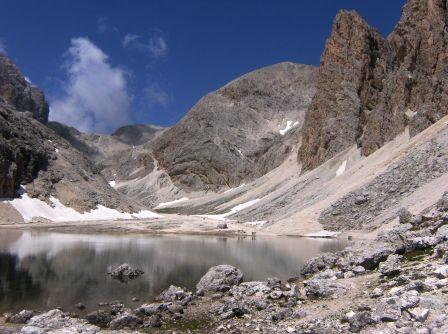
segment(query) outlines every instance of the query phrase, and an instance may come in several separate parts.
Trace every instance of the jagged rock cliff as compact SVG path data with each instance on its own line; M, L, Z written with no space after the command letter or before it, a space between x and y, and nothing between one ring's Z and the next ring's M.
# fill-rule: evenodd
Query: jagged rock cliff
M46 168L48 164L49 156L43 146L42 134L39 128L27 116L17 113L9 106L5 102L0 102L0 197L15 197L19 188L21 182L29 183L36 177L39 171Z
M166 170L176 185L187 190L216 190L223 186L233 187L247 180L256 178L279 165L291 151L292 146L297 143L297 130L301 128L305 112L314 94L316 68L310 66L287 63L282 63L255 71L235 80L215 92L209 94L200 100L181 121L151 142L151 147L160 167ZM295 128L283 136L279 130L291 127Z
M445 28L448 18L448 14L446 1L438 0L410 0L403 10L403 14L399 23L387 39L382 37L354 12L341 11L335 19L331 36L328 41L322 58L318 78L317 91L305 119L302 144L298 156L304 171L311 170L340 152L356 143L364 156L370 154L395 137L409 125L411 135L418 133L447 114L448 83L446 76L448 72L447 53L447 43L448 33Z
M42 122L48 121L49 107L44 95L39 89L28 82L17 67L4 55L0 54L0 99L14 107L18 112L30 112L34 118Z

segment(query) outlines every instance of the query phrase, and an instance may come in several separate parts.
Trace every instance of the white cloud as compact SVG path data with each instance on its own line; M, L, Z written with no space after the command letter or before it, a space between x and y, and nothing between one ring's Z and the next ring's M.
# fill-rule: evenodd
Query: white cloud
M123 48L132 48L140 51L149 53L154 59L162 58L166 56L168 51L168 46L165 38L158 34L150 37L147 43L142 41L142 36L133 34L127 34L121 41Z
M0 54L5 54L6 56L6 45L2 39L0 39Z
M169 93L164 90L157 84L153 83L146 88L145 91L146 102L151 106L152 105L160 105L164 107L167 107L171 99L171 97Z
M99 33L105 33L108 29L108 21L106 17L99 17L97 21L97 29Z
M126 34L121 43L124 48L128 47L132 45L140 44L138 41L138 40L140 37L139 35L131 34Z
M160 58L166 56L168 49L167 44L164 38L160 36L155 36L151 38L149 42L149 50L153 57L156 58Z
M68 53L69 59L66 67L67 73L67 81L64 87L64 94L51 101L50 119L64 123L75 127L82 131L88 132L107 133L129 122L129 108L132 99L128 91L127 73L122 69L111 66L108 62L108 56L87 38L73 38Z

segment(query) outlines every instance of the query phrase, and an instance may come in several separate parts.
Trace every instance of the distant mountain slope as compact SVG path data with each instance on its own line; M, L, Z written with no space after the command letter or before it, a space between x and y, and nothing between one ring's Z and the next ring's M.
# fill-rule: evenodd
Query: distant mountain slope
M315 80L317 69L311 66L288 63L282 63L256 70L233 81L215 92L209 94L201 99L180 122L150 142L150 146L160 168L165 169L176 185L188 191L201 190L216 190L222 187L234 187L245 181L259 177L282 163L298 140L297 131L301 128L306 111L315 91Z
M303 165L303 170L311 170L352 145L357 144L363 155L369 155L402 132L408 125L412 136L440 119L448 113L448 83L446 79L448 72L447 52L448 48L448 32L446 28L448 21L448 12L445 0L410 0L404 8L402 18L392 33L385 39L354 12L341 11L335 20L332 33L322 57L318 78L317 91L306 117L303 129L303 143L298 155L299 160Z

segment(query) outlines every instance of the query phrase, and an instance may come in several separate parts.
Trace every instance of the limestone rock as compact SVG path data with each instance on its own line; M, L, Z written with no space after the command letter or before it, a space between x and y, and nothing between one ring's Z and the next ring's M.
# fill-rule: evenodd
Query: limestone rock
M392 139L409 126L411 135L418 133L447 114L448 84L444 78L448 71L448 67L444 61L447 50L448 32L445 28L448 18L448 10L444 0L410 0L403 9L401 20L389 36L385 39L354 12L341 11L335 19L331 36L328 41L322 57L318 76L317 91L306 116L303 131L303 142L298 155L299 161L303 163L303 170L310 170L355 144L360 148L363 155L368 155Z
M228 265L219 265L209 269L209 271L204 275L196 286L198 294L204 293L219 292L224 292L230 290L233 286L238 285L242 282L243 278L243 273L238 269L232 266Z
M298 142L297 133L301 127L305 113L314 94L316 68L310 66L287 63L282 63L257 70L233 81L215 92L209 94L201 99L180 122L153 140L150 145L156 159L162 168L166 170L177 186L189 190L211 189L216 190L224 186L233 187L240 185L244 180L251 180L262 175L281 164ZM283 135L279 130L294 127Z
M34 86L25 78L17 67L4 55L0 54L0 98L5 102L9 104L19 112L27 112L31 113L32 117L43 123L48 121L49 107L44 95L38 88Z

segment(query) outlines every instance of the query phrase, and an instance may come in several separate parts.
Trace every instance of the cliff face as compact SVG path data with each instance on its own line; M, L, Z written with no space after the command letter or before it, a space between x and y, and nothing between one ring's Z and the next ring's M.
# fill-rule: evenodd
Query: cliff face
M44 95L39 89L28 82L17 67L5 56L0 54L0 99L9 104L20 112L30 112L35 119L45 123L48 119L49 107Z
M15 197L21 183L29 183L35 178L40 170L46 169L49 159L48 153L44 146L45 143L43 138L42 129L36 126L31 119L14 111L12 108L3 102L0 102L0 197Z
M369 155L401 132L408 125L413 136L435 122L448 113L447 106L448 81L447 44L448 33L445 29L448 17L446 0L410 0L403 10L402 18L391 35L386 39L380 36L377 31L369 26L354 12L341 11L335 19L332 33L322 57L318 77L317 92L306 115L303 131L303 143L298 155L304 171L311 170L350 146L357 144L363 155Z
M233 81L215 92L208 94L197 103L180 122L150 142L150 147L160 167L166 170L177 186L187 190L216 190L223 186L233 187L260 176L279 165L289 154L298 137L297 131L302 127L304 115L315 92L315 79L316 69L310 66L287 63L282 63L255 71ZM289 125L295 127L287 133L279 133Z

